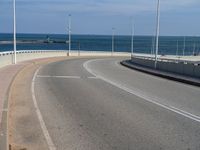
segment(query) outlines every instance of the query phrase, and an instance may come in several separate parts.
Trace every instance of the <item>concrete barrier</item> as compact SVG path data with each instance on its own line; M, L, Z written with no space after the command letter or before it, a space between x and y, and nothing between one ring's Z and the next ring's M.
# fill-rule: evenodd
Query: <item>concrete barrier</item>
M159 70L163 71L177 74L182 75L188 76L191 77L200 78L200 63L189 61L181 61L181 62L169 60L170 61L159 59L157 65L157 70ZM133 56L131 60L133 63L137 65L146 67L154 69L154 59L142 57Z
M10 54L6 55L0 56L0 68L4 66L8 65L12 63L12 55L8 55Z
M45 58L52 57L68 56L68 51L58 50L25 50L21 51L17 51L17 62L20 62L33 59ZM130 56L130 53L119 52L115 52L112 54L111 52L101 51L71 51L70 54L70 56L102 56L106 57L115 56ZM0 68L13 63L13 52L7 51L9 52L1 52L0 55Z
M196 65L198 67L194 67L194 73L195 77L200 78L200 63L198 66Z
M133 62L134 61L135 64L141 65L141 64L147 67L148 67L152 68L154 65L153 61L152 61L148 59L143 59L135 57L134 58ZM133 57L131 58L133 59Z
M17 56L16 54L17 60L17 62L20 62L33 59L45 58L50 57L63 56L67 56L67 53L64 51L17 51ZM13 59L14 57L13 52L3 52L1 53L0 54L0 68L13 63Z

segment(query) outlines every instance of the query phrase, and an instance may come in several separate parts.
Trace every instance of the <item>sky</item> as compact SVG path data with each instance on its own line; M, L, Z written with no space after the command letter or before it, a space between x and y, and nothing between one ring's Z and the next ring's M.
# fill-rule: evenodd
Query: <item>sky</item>
M157 0L16 0L17 28L17 33L24 33L67 34L68 20L68 14L72 14L72 34L95 34L108 35L112 34L112 28L115 27L115 34L124 35L129 35L131 32L131 20L134 20L135 32L136 35L155 35L156 15L156 6ZM200 36L200 0L161 0L161 11L160 34L163 35L174 35L185 36L183 35ZM13 0L0 0L0 33L12 33L13 29Z

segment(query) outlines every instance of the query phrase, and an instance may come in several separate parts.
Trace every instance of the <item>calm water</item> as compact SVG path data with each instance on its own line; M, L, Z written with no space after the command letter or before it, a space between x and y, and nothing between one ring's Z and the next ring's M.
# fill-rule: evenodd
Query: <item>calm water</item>
M166 36L161 36L159 44L159 54L177 54L182 55L184 47L184 41L185 41L185 55L192 55L193 53L198 54L200 53L200 37L185 37L185 40L184 37ZM112 36L88 35L72 35L72 50L77 50L102 51L111 51L112 47ZM153 49L154 37L150 36L134 36L134 52L143 53L152 53ZM68 50L68 44L64 43L55 43L49 44L17 44L17 49L20 50ZM122 52L130 52L131 46L131 36L115 36L115 51ZM18 34L17 37L18 40L47 40L47 34ZM53 35L49 35L50 40L54 40L63 42L68 40L68 35ZM13 44L0 44L0 51L9 51L13 50ZM0 34L0 41L10 40L14 39L13 38L12 34Z

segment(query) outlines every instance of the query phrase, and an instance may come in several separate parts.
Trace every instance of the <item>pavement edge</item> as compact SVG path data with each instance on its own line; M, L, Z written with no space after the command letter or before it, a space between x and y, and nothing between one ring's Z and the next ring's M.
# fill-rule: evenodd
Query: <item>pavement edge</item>
M120 64L128 68L136 70L142 72L156 76L164 78L175 81L191 85L195 86L200 87L200 80L185 76L183 76L176 74L166 72L162 71L149 68L137 65L134 64L129 61L131 60L123 60L125 61L121 61Z
M1 124L1 130L4 134L5 135L1 136L0 147L1 150L2 148L8 150L9 150L9 146L8 139L9 135L7 134L9 134L8 129L8 124L9 108L9 99L10 91L12 87L12 85L17 76L26 66L25 64L24 66L17 71L11 81L6 92L5 98L4 99L3 110Z

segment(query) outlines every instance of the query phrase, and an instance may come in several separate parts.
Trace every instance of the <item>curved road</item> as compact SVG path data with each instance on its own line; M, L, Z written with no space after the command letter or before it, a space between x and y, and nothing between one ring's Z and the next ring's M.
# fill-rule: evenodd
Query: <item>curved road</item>
M62 61L49 64L42 67L37 74L34 86L35 96L49 135L57 150L151 150L159 150L163 149L170 150L200 150L200 88L172 81L131 70L120 65L119 62L126 58L120 58L92 59L82 58Z

